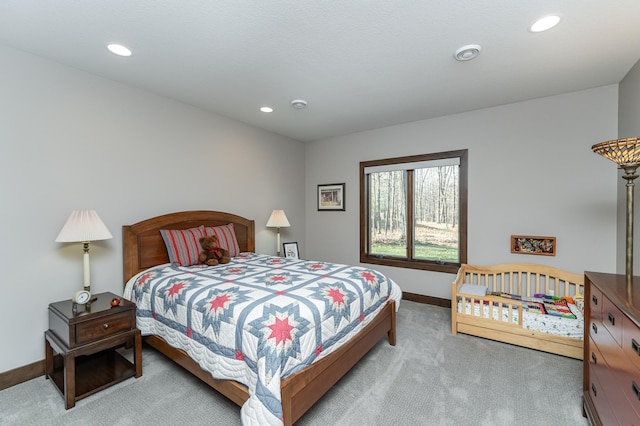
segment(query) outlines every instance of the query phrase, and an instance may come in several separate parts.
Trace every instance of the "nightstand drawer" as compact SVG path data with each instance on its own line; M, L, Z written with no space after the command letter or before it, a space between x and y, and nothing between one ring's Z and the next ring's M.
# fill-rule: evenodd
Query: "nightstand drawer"
M133 318L130 312L123 312L121 313L83 322L77 324L75 329L76 335L75 341L79 344L87 343L108 336L133 329L135 325L133 322Z

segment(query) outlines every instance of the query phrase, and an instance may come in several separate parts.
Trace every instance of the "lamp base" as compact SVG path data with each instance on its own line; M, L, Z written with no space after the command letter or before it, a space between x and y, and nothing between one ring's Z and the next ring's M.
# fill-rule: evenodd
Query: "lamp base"
M620 166L624 170L625 174L621 177L627 181L626 185L627 189L626 222L626 262L625 266L626 272L626 276L628 283L631 283L633 279L633 253L634 203L634 180L639 177L635 173L638 167L638 164L624 164Z

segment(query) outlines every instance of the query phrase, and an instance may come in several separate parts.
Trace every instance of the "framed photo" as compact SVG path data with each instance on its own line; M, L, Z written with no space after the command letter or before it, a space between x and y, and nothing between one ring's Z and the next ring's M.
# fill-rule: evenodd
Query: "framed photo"
M345 183L341 183L337 184L324 184L318 185L318 211L345 211Z
M511 253L522 254L544 255L549 256L556 256L556 237L540 236L529 236L511 235L510 241L511 247Z
M298 246L297 242L290 242L286 243L283 243L283 251L286 259L287 258L299 259L299 255Z

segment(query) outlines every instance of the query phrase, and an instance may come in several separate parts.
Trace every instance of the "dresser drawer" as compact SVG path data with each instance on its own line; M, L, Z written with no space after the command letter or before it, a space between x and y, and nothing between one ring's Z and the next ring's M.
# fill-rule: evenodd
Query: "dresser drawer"
M614 370L608 370L600 368L596 365L590 364L590 376L592 383L589 391L592 397L600 418L604 425L616 424L627 425L640 425L640 417L635 410L635 403L632 404L628 394L625 390L631 390L631 379L622 372ZM602 404L607 404L606 408L612 412L618 422L612 421L604 421Z
M627 399L629 404L633 409L638 417L640 418L640 371L636 370L629 372L621 372L619 375L619 379L620 385ZM640 424L639 422L635 424Z
M625 316L622 325L623 330L622 345L623 352L626 357L627 362L624 371L624 375L620 375L621 386L630 404L640 417L640 330L635 323Z
M608 367L603 356L591 337L589 339L589 357L588 355L589 368L598 372L598 370L607 370Z
M77 344L82 344L97 340L107 336L130 330L135 328L134 316L129 312L123 312L121 313L107 316L83 322L77 323L75 327L76 338L75 340Z
M637 327L634 322L625 316L623 319L623 340L622 344L623 350L629 359L636 368L640 370L640 328Z
M623 397L617 405L613 403L612 408L618 420L621 425L640 425L640 417L635 410L635 403L631 404L628 400ZM629 409L629 405L632 405L634 409Z
M602 322L620 347L622 347L622 338L623 322L624 314L607 298L603 296L602 311Z
M592 321L589 325L589 337L600 349L602 352L602 349L614 342L611 336L606 327L600 322Z
M592 321L602 321L602 301L604 297L601 291L591 284L590 289L591 296L589 301L585 301L585 303L589 303L589 306L591 318Z
M640 408L640 401L636 392L640 392L640 375L634 380L635 374L640 372L635 370L635 366L631 365L626 355L609 332L602 326L595 335L596 339L589 338L589 366L590 374L598 378L596 388L606 395L609 405L621 424L628 425L636 424L640 425L640 420L638 416ZM637 385L633 385L634 381Z
M599 381L598 374L592 369L590 364L590 371L589 375L590 381L588 388L589 395L592 402L596 409L598 417L603 425L613 425L617 424L617 419L610 405L604 390Z

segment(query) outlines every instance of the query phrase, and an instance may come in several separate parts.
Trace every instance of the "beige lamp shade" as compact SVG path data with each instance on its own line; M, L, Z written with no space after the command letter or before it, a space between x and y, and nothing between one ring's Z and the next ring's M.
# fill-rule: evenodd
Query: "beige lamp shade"
M84 289L90 292L90 272L89 243L92 241L104 240L112 238L112 235L94 210L77 210L72 212L55 240L57 242L83 242L83 248Z
M266 227L274 227L278 228L283 227L289 227L290 225L285 213L283 210L273 210L267 222Z
M77 210L72 212L55 240L57 242L85 242L109 239L114 238L98 215L95 210Z

